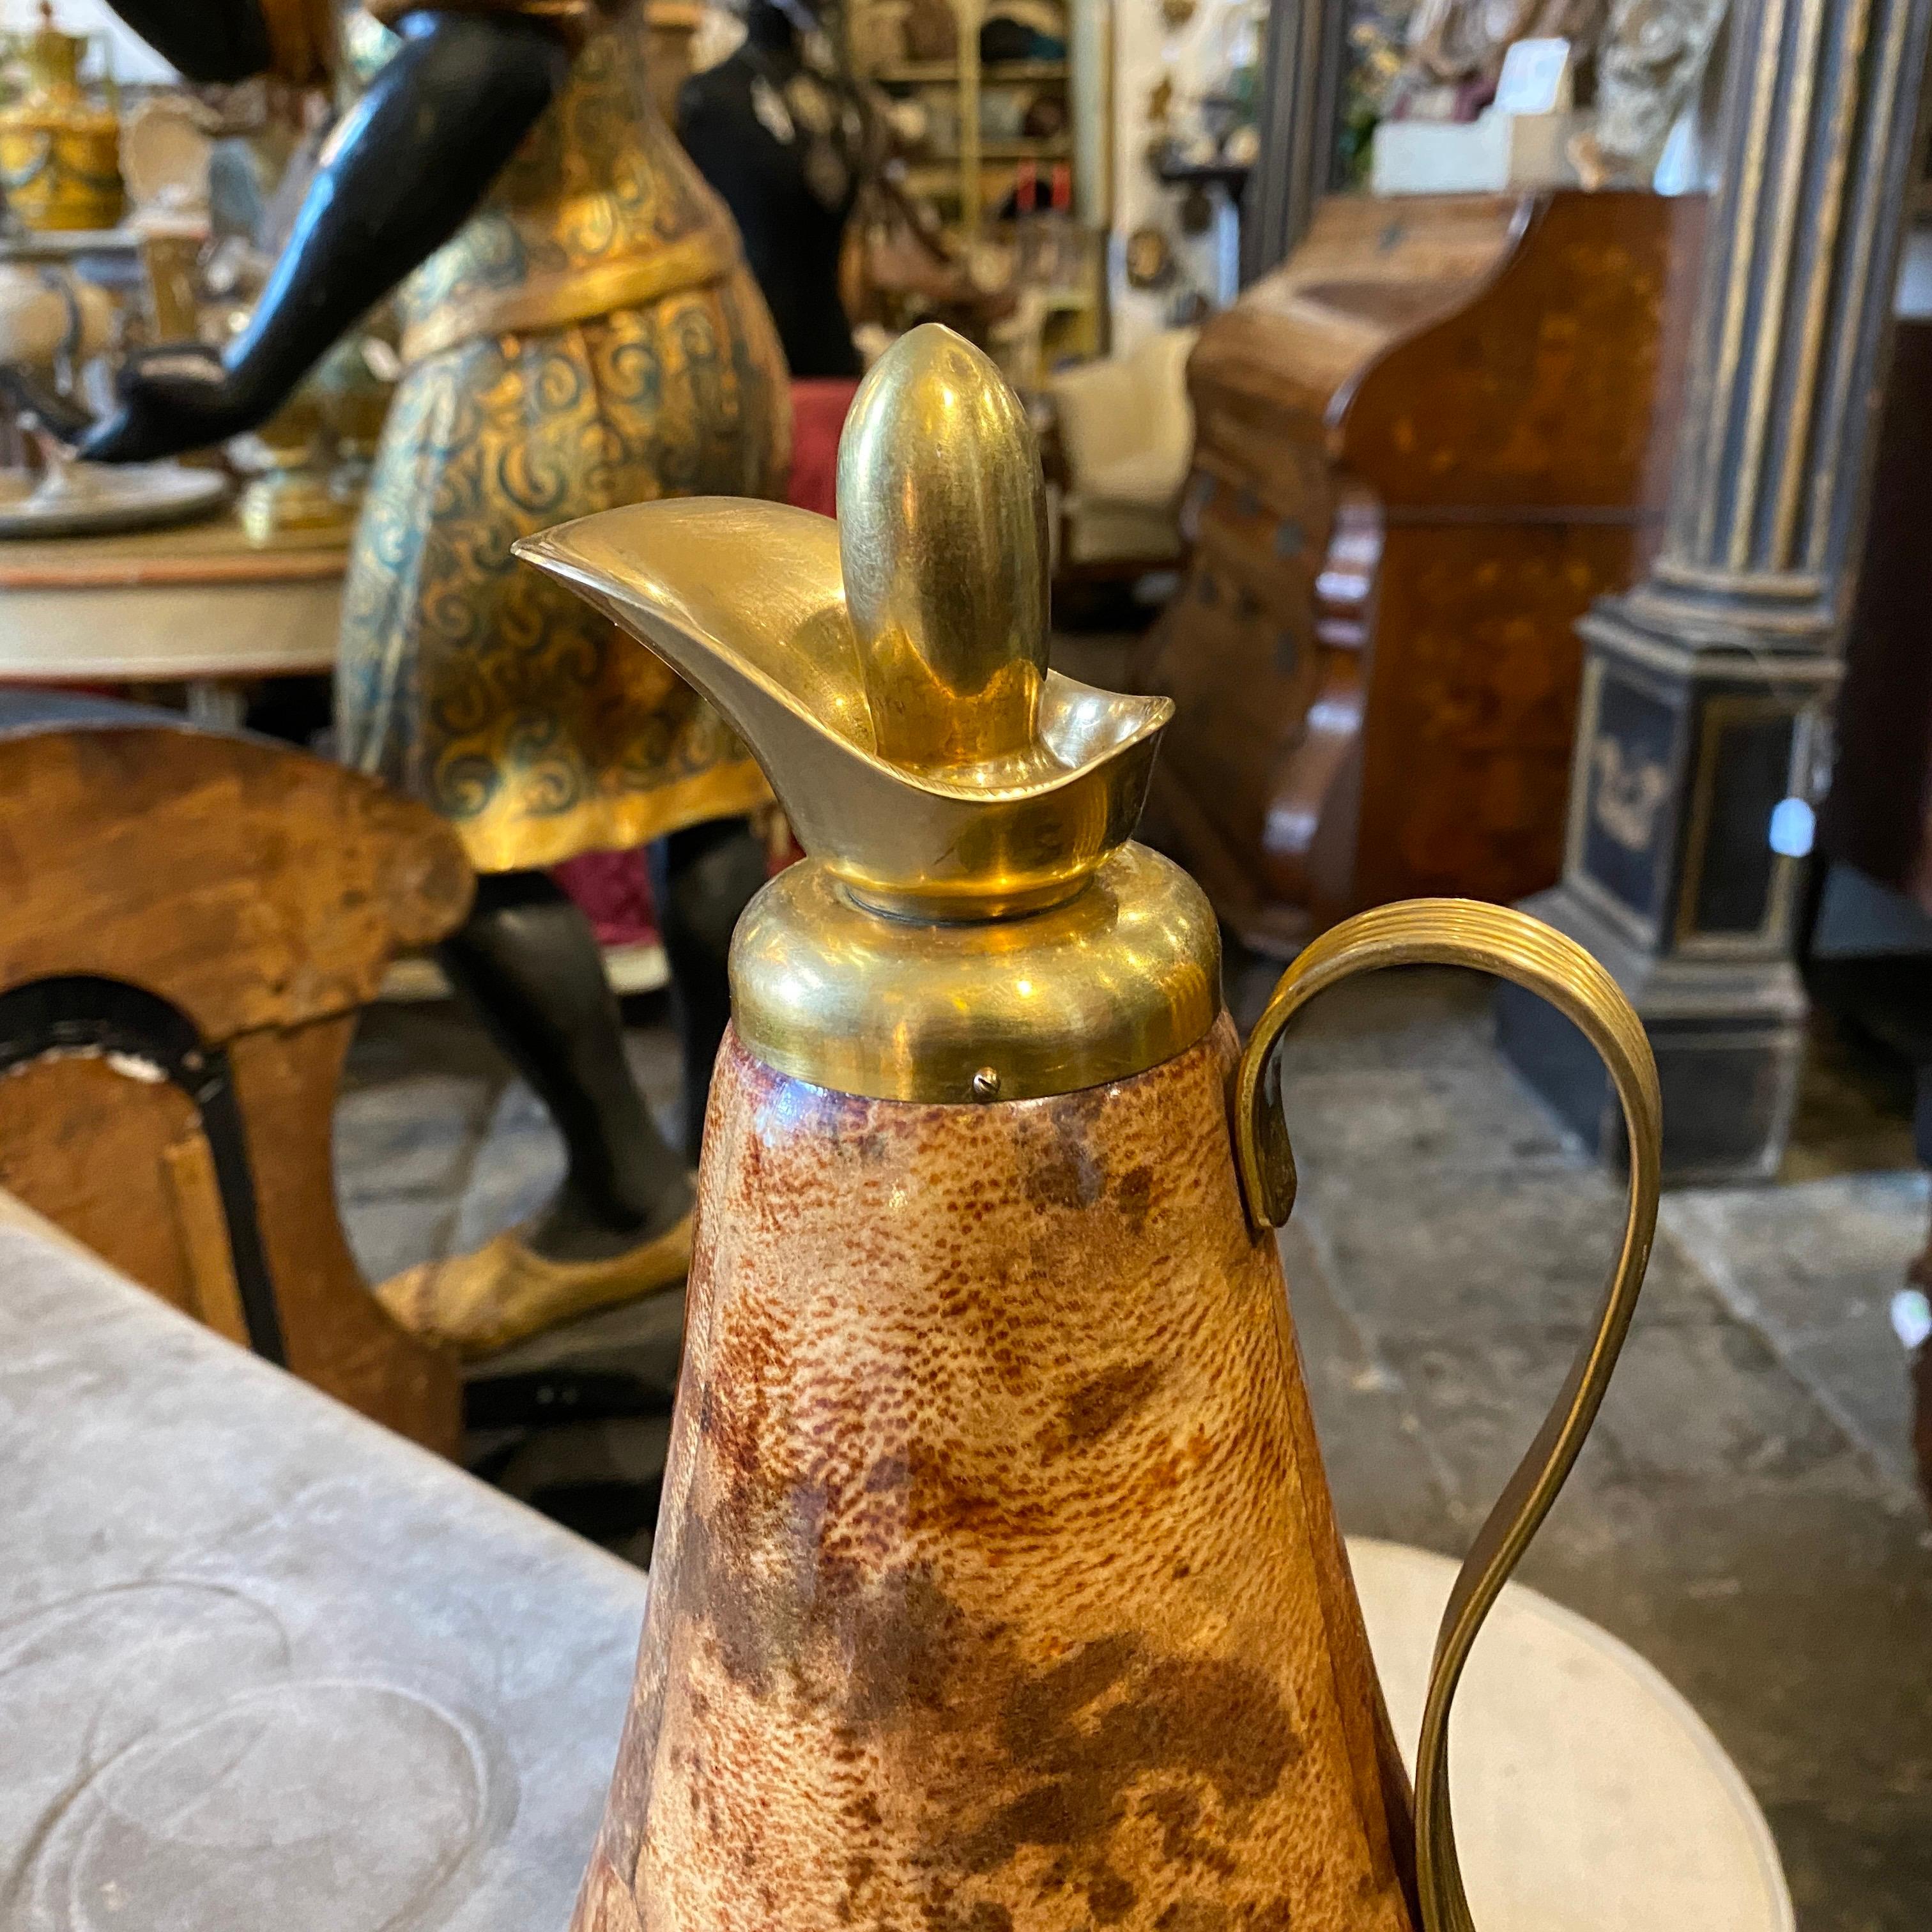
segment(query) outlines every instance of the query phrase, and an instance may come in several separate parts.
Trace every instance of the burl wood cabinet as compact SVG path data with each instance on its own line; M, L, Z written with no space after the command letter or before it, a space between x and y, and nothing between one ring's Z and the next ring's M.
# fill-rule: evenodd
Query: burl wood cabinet
M1180 590L1143 646L1137 681L1178 704L1156 770L1150 828L1192 866L1228 923L1251 944L1280 951L1362 906L1417 894L1450 893L1509 902L1557 878L1582 656L1573 623L1598 594L1626 586L1646 562L1664 500L1703 218L1701 200L1562 191L1528 196L1328 199L1296 253L1205 328L1189 367L1197 440L1184 520L1193 548Z

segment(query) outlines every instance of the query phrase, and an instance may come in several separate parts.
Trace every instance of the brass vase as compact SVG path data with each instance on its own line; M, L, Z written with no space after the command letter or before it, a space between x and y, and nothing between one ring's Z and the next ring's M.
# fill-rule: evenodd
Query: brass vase
M758 752L808 856L767 885L733 944L734 1025L718 1062L704 1150L686 1346L647 1622L617 1768L574 1922L578 1932L837 1932L856 1927L940 1932L1460 1932L1469 1924L1447 1798L1447 1714L1475 1630L1575 1459L1633 1311L1656 1215L1658 1128L1654 1070L1636 1016L1596 962L1560 935L1511 910L1448 900L1384 908L1330 931L1292 966L1244 1053L1221 1004L1216 923L1192 881L1131 838L1168 703L1097 692L1048 670L1042 484L1024 411L988 361L958 338L929 326L904 339L862 386L841 446L838 523L760 502L673 502L603 513L518 545L699 686ZM1317 1448L1273 1230L1292 1206L1294 1172L1271 1072L1281 1031L1310 997L1358 969L1425 959L1482 967L1546 993L1591 1036L1622 1095L1633 1156L1628 1221L1598 1324L1544 1429L1474 1544L1443 1622L1412 1795L1390 1731Z
M58 30L47 0L43 0L38 28L19 38L29 79L28 92L22 100L0 111L0 185L8 210L23 226L38 232L111 230L121 219L124 199L118 158L119 122L112 111L89 101L78 84L87 41Z

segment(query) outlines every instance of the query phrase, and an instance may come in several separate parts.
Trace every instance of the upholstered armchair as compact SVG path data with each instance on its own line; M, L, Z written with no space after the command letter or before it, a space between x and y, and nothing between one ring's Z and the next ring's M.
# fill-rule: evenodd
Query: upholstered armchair
M1060 495L1056 554L1059 569L1077 574L1125 574L1170 563L1181 553L1177 512L1192 455L1194 424L1186 386L1186 367L1197 332L1179 328L1157 333L1124 357L1077 364L1048 379L1066 478Z

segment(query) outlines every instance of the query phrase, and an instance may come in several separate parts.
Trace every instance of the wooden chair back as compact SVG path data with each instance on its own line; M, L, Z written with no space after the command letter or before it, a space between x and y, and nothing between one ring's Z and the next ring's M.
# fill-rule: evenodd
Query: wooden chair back
M0 1185L164 1299L394 1430L447 1454L460 1440L461 1388L454 1361L396 1325L370 1294L346 1244L338 1214L331 1154L333 1103L356 1019L397 953L435 942L463 917L474 884L457 839L430 812L360 775L274 742L192 728L168 714L82 698L0 695Z

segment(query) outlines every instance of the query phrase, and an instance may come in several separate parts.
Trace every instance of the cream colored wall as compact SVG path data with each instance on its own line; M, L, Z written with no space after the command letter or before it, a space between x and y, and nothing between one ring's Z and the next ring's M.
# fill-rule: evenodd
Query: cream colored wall
M1160 182L1146 164L1148 96L1165 73L1174 78L1176 125L1186 125L1188 105L1210 84L1212 59L1222 26L1222 7L1215 0L1199 0L1192 19L1178 29L1167 27L1159 0L1113 0L1113 198L1108 266L1113 352L1124 354L1163 326L1173 296L1190 282L1211 296L1216 283L1214 231L1191 238L1180 234L1178 220L1178 196ZM1123 262L1125 238L1138 227L1150 223L1161 227L1171 239L1179 272L1173 284L1159 291L1141 292L1127 286ZM1077 5L1101 4L1103 0L1075 0Z

